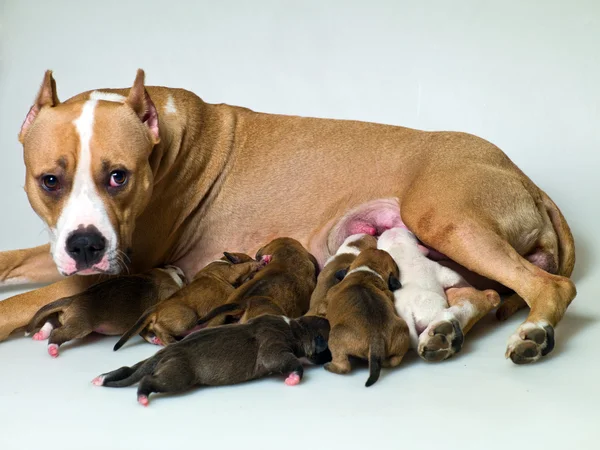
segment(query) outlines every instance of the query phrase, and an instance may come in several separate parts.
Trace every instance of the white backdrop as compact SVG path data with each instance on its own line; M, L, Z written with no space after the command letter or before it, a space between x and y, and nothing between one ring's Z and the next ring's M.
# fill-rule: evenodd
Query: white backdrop
M0 150L2 174L0 197L0 250L45 243L43 227L30 209L23 189L24 169L17 133L47 67L53 69L61 100L86 89L130 86L138 67L145 68L148 84L188 88L209 102L235 104L266 112L367 120L433 130L458 130L474 133L499 145L560 206L572 227L577 241L578 261L575 274L580 293L556 338L572 336L559 354L546 363L516 371L502 360L504 341L519 322L515 320L483 338L476 351L438 366L437 371L491 361L499 365L480 386L482 398L502 379L512 380L498 387L498 402L509 402L493 408L506 422L486 423L492 434L513 433L512 425L546 450L561 443L546 420L576 420L560 408L548 415L546 402L558 395L591 420L597 413L576 402L591 400L583 390L577 395L554 389L552 382L517 413L517 403L509 403L516 384L521 387L548 381L548 375L569 377L593 370L598 380L598 364L586 365L600 336L593 318L598 316L598 274L600 195L600 3L596 0L509 0L494 2L477 0L379 1L106 1L97 2L0 0ZM40 364L60 364L20 340L0 345L2 361L12 358L15 367L26 357L33 368ZM433 392L417 382L431 374L431 366L415 364L415 395ZM172 408L199 406L204 393L191 399L179 398ZM12 408L32 407L41 400L16 396ZM6 368L0 374L2 382L23 383ZM348 392L362 388L363 371L348 384ZM252 392L276 396L271 390L242 389L253 403ZM132 390L113 399L133 404ZM305 428L293 423L293 409L289 413L290 427L299 432ZM578 434L580 449L591 431ZM483 436L488 436L486 425L475 419ZM464 372L457 371L450 382L465 379ZM78 381L65 382L55 388L65 390ZM478 377L464 387L477 390ZM381 386L383 406L388 401L385 387ZM590 395L598 395L590 375ZM519 417L529 417L533 422L519 424ZM0 400L0 415L8 412ZM585 381L579 380L579 388L586 390ZM78 348L81 358L90 353ZM527 426L539 430L527 434ZM55 383L67 376L61 372Z

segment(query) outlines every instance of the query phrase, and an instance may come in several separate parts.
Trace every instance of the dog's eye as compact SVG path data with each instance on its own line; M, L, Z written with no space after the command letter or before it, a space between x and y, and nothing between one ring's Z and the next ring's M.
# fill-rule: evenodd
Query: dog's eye
M46 175L42 177L41 182L42 186L45 190L51 192L56 191L61 188L60 187L60 183L58 177L53 175Z
M126 171L122 170L115 170L110 173L110 178L109 183L110 187L120 187L126 184L126 183L128 179Z

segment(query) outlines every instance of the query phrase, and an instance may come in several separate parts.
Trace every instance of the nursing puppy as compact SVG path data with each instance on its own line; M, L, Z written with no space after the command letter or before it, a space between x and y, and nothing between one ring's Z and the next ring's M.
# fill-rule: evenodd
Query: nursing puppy
M348 236L335 254L327 260L323 269L318 276L316 287L311 296L308 315L316 315L325 316L327 308L327 292L343 278L344 271L347 270L360 252L368 248L377 248L377 239L369 234L360 233Z
M277 238L259 250L256 255L256 260L268 262L265 268L259 271L254 277L232 293L225 304L214 309L198 321L198 325L216 326L225 323L228 317L239 318L239 323L244 323L253 318L266 314L284 315L288 317L295 318L305 314L309 307L311 293L315 289L318 267L316 259L296 240L291 238Z
M196 325L197 321L216 307L225 303L230 294L246 280L263 267L265 263L256 261L246 254L225 252L222 258L209 264L197 273L191 283L166 300L148 309L114 346L115 351L122 347L133 335L140 333L145 340L153 344L168 345L189 333Z
M332 362L326 364L325 369L331 372L341 374L348 373L351 369L349 355L368 360L370 374L365 386L369 387L374 384L380 376L381 367L395 367L400 363L409 346L408 330L405 321L397 316L394 306L394 296L392 291L400 288L398 268L391 256L382 250L368 249L360 253L341 282L330 289L327 295L328 308L327 317L331 326L329 345L332 355Z
M420 356L430 361L441 360L460 350L466 331L478 320L499 303L500 299L494 290L478 291L471 287L458 273L427 258L427 249L419 245L415 235L406 228L393 228L382 233L378 241L378 248L387 251L393 258L399 268L402 288L394 293L396 310L407 323L410 333L411 347L417 350ZM448 310L448 299L445 291L450 288L456 288L451 292L454 306Z
M96 284L81 293L60 299L41 308L33 317L27 329L28 334L45 322L41 329L32 338L36 340L48 339L48 352L53 358L59 355L59 346L68 341L84 337L94 332L107 335L119 335L128 330L144 310L170 296L185 284L185 277L179 268L172 266L158 268L142 274L113 278Z
M123 367L95 378L92 383L99 386L116 387L130 386L139 381L137 396L138 402L144 406L149 404L148 396L154 392L181 392L197 385L213 386L234 384L262 377L272 373L281 373L286 376L285 383L289 385L297 385L303 377L303 366L298 358L305 357L320 365L331 357L326 345L330 326L326 319L318 317L302 317L296 320L281 316L261 316L243 325L231 325L201 330L192 334L180 341L161 350L152 357L129 367Z

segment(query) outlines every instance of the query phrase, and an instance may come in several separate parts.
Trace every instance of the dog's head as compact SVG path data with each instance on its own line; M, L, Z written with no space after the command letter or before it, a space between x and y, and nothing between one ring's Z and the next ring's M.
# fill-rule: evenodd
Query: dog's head
M310 361L316 364L322 364L331 361L331 353L328 347L328 343L330 328L329 322L326 318L317 316L304 316L294 320L300 330L294 333L299 336L304 354Z
M121 271L119 260L130 251L135 220L143 212L151 197L154 179L149 160L153 148L159 142L158 113L144 86L144 72L139 70L132 89L120 93L96 91L79 95L63 103L59 101L51 71L47 71L38 95L21 128L19 139L23 145L26 168L25 190L33 209L49 228L52 254L58 269L63 275L103 273L115 274Z

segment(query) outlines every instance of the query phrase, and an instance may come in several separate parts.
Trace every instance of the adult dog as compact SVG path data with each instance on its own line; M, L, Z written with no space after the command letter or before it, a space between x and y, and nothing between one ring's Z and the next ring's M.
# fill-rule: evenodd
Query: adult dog
M516 293L511 303L518 306L523 299L531 309L527 319L510 338L507 353L515 363L533 362L553 349L554 329L577 292L570 278L575 259L573 239L566 221L555 204L494 145L475 136L456 132L428 132L380 124L263 114L239 107L208 104L187 90L144 86L144 73L140 70L131 89L105 89L86 92L60 103L51 71L46 72L40 91L20 130L26 168L26 191L33 210L47 223L51 237L49 245L0 253L0 285L33 282L55 282L50 285L0 302L0 340L27 323L40 307L59 298L75 294L98 279L96 273L120 274L125 259L134 273L169 263L181 267L189 278L227 249L253 254L261 244L279 236L293 236L311 251L322 265L348 235L361 232L378 234L403 222L424 244L473 272L504 285Z

